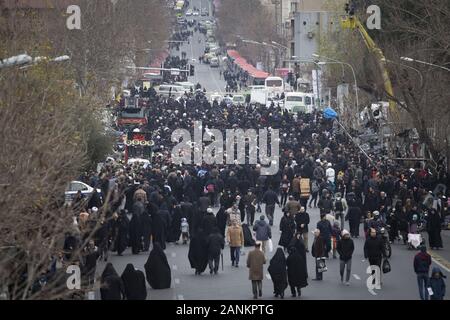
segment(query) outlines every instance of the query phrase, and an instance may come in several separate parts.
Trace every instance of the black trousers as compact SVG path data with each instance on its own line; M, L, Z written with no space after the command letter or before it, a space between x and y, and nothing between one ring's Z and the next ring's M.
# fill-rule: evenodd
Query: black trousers
M218 256L210 256L209 259L209 267L211 271L217 272L219 268L220 260L220 255L216 255Z

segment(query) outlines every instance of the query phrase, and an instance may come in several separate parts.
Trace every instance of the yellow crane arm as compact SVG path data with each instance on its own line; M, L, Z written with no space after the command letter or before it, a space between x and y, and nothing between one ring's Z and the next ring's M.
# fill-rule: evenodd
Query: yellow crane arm
M386 65L386 60L382 51L376 44L367 32L357 17L353 16L345 16L341 21L341 25L343 29L353 29L357 28L363 38L365 43L368 48L375 56L379 67L381 72L385 90L390 96L394 96L393 88ZM395 101L389 96L389 108L394 121L398 121L399 117L398 112Z

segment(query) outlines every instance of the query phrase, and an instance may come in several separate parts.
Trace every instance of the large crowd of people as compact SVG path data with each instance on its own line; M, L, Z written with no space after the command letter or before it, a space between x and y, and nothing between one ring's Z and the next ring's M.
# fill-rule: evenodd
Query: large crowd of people
M387 228L389 242L401 241L408 246L408 235L427 231L429 248L442 249L441 228L449 223L448 202L450 178L442 165L432 168L421 162L411 164L395 162L372 155L367 158L337 125L319 112L308 114L290 114L279 107L232 106L215 101L212 105L203 92L188 92L180 99L159 97L154 90L132 92L150 99L147 125L139 130L152 133L155 144L150 165L135 164L129 165L118 159L106 162L99 172L86 172L78 179L94 187L94 193L86 198L80 192L70 204L76 213L72 233L67 233L62 251L53 261L48 276L65 265L77 262L82 268L83 279L90 287L94 281L98 260L108 261L111 252L121 256L129 247L133 255L151 251L145 267L145 275L129 263L120 277L109 262L100 278L102 299L146 299L145 279L153 289L169 288L171 284L171 271L164 251L168 242L189 245L187 257L196 275L201 275L208 267L211 274L218 274L221 253L228 242L233 267L239 267L242 247L256 246L249 253L246 260L255 299L262 296L262 270L272 240L275 208L280 206L284 213L279 225L281 233L279 247L270 261L268 269L274 285L274 296L283 298L285 289L289 286L293 297L301 295L301 289L308 286L307 253L315 259L315 280L322 280L327 258L339 256L341 281L349 286L354 246L353 239L360 237L361 224L365 233L364 255L371 265L380 265L387 255L385 243L380 233ZM211 128L223 131L233 128L252 129L271 128L280 130L280 148L279 171L273 176L263 176L259 165L238 164L230 165L175 165L171 159L171 150L175 144L170 137L175 129L193 130L194 120L203 122L204 135ZM320 220L316 226L310 226L309 208L320 209ZM245 77L223 73L232 90ZM184 67L187 61L177 58L168 58L165 67ZM440 271L434 270L431 282L441 294ZM422 276L429 271L415 261L416 272ZM311 242L307 237L310 231L315 235ZM427 251L422 241L420 249ZM427 259L425 253L418 258ZM179 40L186 40L183 34Z

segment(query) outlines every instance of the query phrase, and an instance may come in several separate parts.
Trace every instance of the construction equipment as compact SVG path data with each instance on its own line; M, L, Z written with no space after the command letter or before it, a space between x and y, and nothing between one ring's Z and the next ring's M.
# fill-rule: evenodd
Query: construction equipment
M389 104L389 108L392 119L395 123L399 121L399 113L395 102L392 98L394 95L392 84L389 75L386 65L386 60L382 51L376 44L365 29L363 25L360 21L354 14L354 8L347 3L345 7L346 15L341 18L341 27L344 29L358 29L365 42L365 43L368 48L375 56L379 67L381 72L385 90L389 96L388 95Z

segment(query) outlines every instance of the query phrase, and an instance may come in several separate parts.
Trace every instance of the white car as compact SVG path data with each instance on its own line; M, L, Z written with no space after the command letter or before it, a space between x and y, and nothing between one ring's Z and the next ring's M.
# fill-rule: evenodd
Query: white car
M192 16L193 14L193 13L192 9L188 9L185 14L187 16Z
M193 14L193 16L199 16L199 12L198 11L194 11Z
M82 182L78 181L71 181L67 187L65 193L65 199L66 203L71 203L78 192L79 190L86 197L84 198L89 198L92 194L94 190L92 187ZM101 190L97 189L97 193L101 194Z

